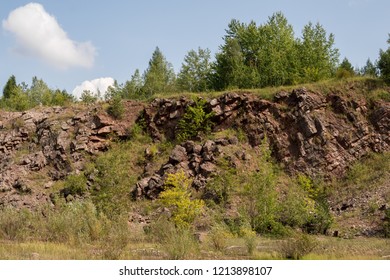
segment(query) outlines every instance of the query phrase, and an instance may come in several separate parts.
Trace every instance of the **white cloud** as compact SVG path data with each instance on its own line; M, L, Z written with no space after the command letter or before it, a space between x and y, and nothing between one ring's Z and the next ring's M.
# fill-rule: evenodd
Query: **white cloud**
M85 81L80 85L76 86L72 92L72 93L76 98L80 98L84 90L88 90L97 95L100 92L101 97L103 97L107 90L109 86L113 86L115 82L113 78L109 77L104 77L106 78L100 78L89 81Z
M61 69L66 69L70 67L80 67L89 68L93 66L95 57L97 53L95 47L89 42L77 42L70 39L67 34L58 23L55 17L47 13L42 5L37 3L31 3L13 10L6 19L2 23L3 28L13 34L16 40L16 46L15 50L23 55L37 57L54 66Z

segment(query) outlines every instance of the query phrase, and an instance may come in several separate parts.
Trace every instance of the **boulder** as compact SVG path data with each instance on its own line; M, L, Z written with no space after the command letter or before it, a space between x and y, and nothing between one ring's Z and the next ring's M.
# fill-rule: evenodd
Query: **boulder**
M188 159L188 158L186 150L183 146L177 145L176 145L171 153L170 157L169 158L169 162L173 164L176 164L181 162L189 160Z

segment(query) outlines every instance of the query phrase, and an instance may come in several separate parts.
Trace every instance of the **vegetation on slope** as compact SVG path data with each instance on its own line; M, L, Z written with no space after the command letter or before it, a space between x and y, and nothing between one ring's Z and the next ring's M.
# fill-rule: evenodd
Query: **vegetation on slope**
M170 142L155 143L136 126L133 130L131 140L114 143L110 150L91 160L78 177L67 177L63 183L79 192L79 183L89 178L88 194L69 202L58 197L54 206L43 205L39 211L33 212L4 208L0 217L0 235L5 249L15 244L10 252L0 251L1 258L92 258L105 259L128 258L176 259L197 258L370 258L379 258L390 254L380 249L389 241L370 240L370 251L350 251L348 241L338 241L322 234L332 233L336 230L345 233L344 237L353 237L356 232L350 230L351 222L360 217L360 213L344 213L341 217L331 208L343 197L357 196L363 191L366 197L381 189L385 203L389 204L389 154L373 155L364 161L355 164L344 179L336 180L327 183L315 178L309 178L302 174L295 176L288 175L271 159L266 141L257 149L251 148L240 131L227 130L207 135L211 138L234 134L241 141L240 145L228 148L224 151L227 157L243 150L251 160L241 162L234 168L223 158L218 161L219 171L203 191L189 190L182 173L172 175L166 183L167 189L156 201L143 200L135 201L131 199L129 190L134 185L146 162L150 162L154 169L158 168L174 147ZM382 210L373 202L367 212L367 223L374 220L381 229L382 236L389 236L389 216L383 221L377 219ZM355 205L356 209L364 210L363 205ZM331 254L317 248L327 248ZM145 154L147 148L150 152Z

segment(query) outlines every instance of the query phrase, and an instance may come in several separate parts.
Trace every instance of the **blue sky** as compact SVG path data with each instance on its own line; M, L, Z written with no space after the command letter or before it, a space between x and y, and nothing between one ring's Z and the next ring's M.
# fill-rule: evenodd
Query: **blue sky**
M178 73L184 57L189 50L201 47L210 49L213 54L218 50L228 24L233 17L245 23L254 20L259 24L265 22L274 12L282 11L294 28L295 36L299 37L303 26L309 22L320 22L328 32L335 35L336 47L340 49L341 59L346 56L354 66L363 66L369 56L373 62L378 58L379 48L387 49L386 41L390 30L390 0L330 0L326 1L304 0L272 0L267 1L243 0L238 1L226 0L171 0L162 1L152 0L137 1L115 0L108 1L98 0L93 1L77 0L51 0L33 1L40 4L43 10L35 9L46 16L41 19L31 12L33 6L25 6L32 1L14 0L1 0L0 5L0 18L2 22L0 34L0 88L2 89L10 75L14 74L19 82L26 81L29 85L33 76L41 78L52 88L65 89L69 92L84 82L104 77L111 77L122 83L129 79L137 67L143 73L154 50L157 45ZM11 12L20 7L24 7L21 13L10 16ZM53 28L42 27L42 19L46 25L53 25ZM36 28L43 28L39 33Z

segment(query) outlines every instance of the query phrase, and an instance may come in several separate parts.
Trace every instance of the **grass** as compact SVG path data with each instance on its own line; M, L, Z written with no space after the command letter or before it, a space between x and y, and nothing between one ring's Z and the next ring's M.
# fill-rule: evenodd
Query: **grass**
M167 243L149 242L144 240L137 242L133 241L126 244L116 259L142 259L146 260L151 259L155 260L174 259L216 259L225 260L234 259L241 260L258 259L281 260L286 258L284 246L286 239L276 239L260 237L256 237L256 248L249 254L243 238L231 237L226 240L226 247L222 250L218 250L214 248L208 242L198 243L189 235L182 233L176 241L171 244ZM0 241L0 259L27 260L37 259L52 260L83 260L112 259L106 253L106 249L98 243L75 245L64 243L30 241L31 242ZM322 236L311 236L316 245L311 251L301 256L301 259L310 260L390 260L390 239L368 238L345 239Z
M200 96L209 99L216 98L228 92L247 93L253 94L263 99L272 100L276 93L283 91L289 92L295 89L304 88L310 91L319 92L323 93L325 95L332 93L342 94L344 95L351 94L363 96L371 100L375 100L382 99L389 102L390 96L390 88L386 86L382 80L376 78L357 76L345 79L337 79L335 78L327 80L322 80L318 82L284 86L270 87L251 89L229 89L222 91L216 91L196 93L185 92L162 94L156 95L150 98L150 101L156 98L179 98L184 96L190 98L194 98Z

